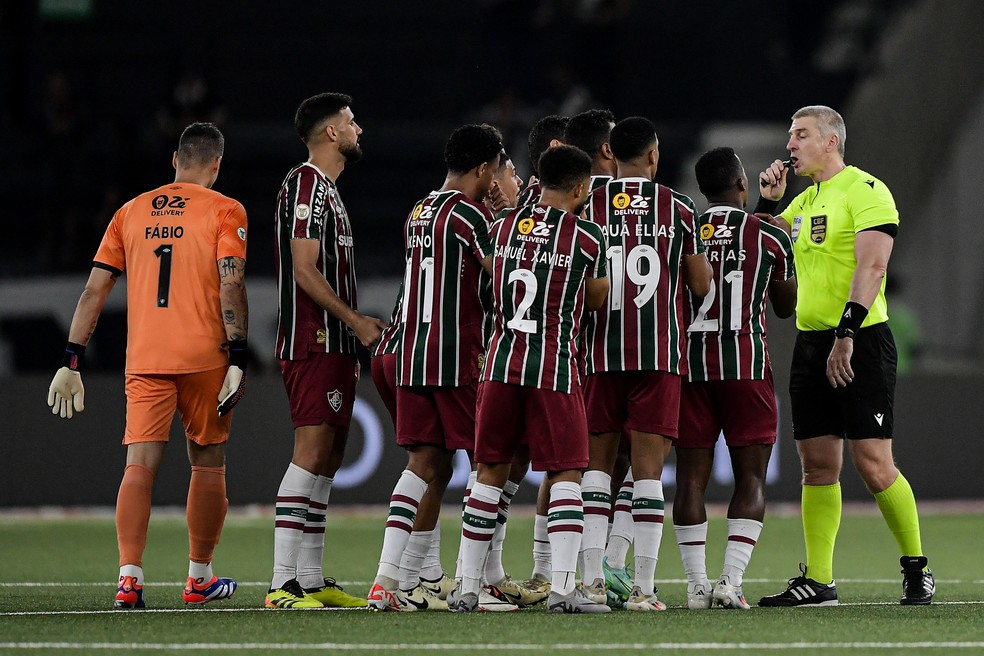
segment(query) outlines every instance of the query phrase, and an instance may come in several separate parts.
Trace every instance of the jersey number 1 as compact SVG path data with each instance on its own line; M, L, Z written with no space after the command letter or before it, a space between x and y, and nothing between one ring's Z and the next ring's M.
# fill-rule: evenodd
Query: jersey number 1
M162 244L152 252L160 259L160 264L157 295L156 302L156 307L168 307L169 299L169 293L173 246L172 244Z

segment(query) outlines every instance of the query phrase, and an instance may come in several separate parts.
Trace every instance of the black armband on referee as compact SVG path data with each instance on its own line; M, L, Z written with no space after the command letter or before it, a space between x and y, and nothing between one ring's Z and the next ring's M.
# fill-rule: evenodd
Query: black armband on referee
M68 341L63 356L62 366L66 367L73 371L80 371L86 346Z
M753 211L753 214L764 213L774 216L779 204L779 200L770 200L760 197Z
M229 363L230 366L236 366L246 372L248 355L247 341L246 339L228 341Z
M838 325L835 331L835 336L838 338L848 337L853 338L861 326L868 314L868 309L862 305L849 300L846 304Z

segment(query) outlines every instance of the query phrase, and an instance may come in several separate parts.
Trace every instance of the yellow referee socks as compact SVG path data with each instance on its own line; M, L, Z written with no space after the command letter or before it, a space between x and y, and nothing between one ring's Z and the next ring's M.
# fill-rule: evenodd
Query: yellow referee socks
M841 519L842 505L841 489L840 482L832 485L803 485L801 507L806 553L807 576L819 583L829 584L833 581L832 566L834 546Z
M902 556L923 556L918 514L913 492L907 480L900 472L894 483L880 493L875 493L874 497L881 512L899 547Z

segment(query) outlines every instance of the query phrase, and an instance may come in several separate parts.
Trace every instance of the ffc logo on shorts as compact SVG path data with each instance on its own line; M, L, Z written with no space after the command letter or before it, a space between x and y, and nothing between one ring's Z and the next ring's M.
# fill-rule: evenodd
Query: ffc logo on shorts
M327 392L327 400L333 411L338 412L342 405L343 400L343 396L341 392L337 389Z
M817 244L821 244L825 241L827 224L827 216L825 215L811 217L811 231L810 235L811 241Z

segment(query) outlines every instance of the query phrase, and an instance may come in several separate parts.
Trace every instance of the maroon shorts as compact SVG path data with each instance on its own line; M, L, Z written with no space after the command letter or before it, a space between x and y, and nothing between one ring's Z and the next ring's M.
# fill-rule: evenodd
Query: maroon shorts
M588 464L588 436L582 396L579 388L569 395L561 392L490 381L484 381L479 386L475 458L478 463L493 464L511 461L518 445L528 441L533 470L552 472L586 468Z
M389 412L394 425L396 424L396 367L397 357L395 353L380 355L371 358L371 375L380 397L385 406Z
M291 418L295 428L323 424L346 427L350 424L355 397L357 356L351 354L329 353L309 353L305 360L279 360L280 367L289 401Z
M675 447L712 449L722 431L727 445L733 447L775 444L777 431L777 412L772 375L770 370L765 380L737 380L711 381L692 383L685 381L682 385L679 434Z
M604 372L592 374L587 377L584 388L584 396L589 430L590 434L613 433L631 430L658 435L672 439L677 438L682 376L661 371L628 371L624 372Z
M463 449L471 451L475 445L475 426L477 381L470 384L454 387L419 386L415 387L398 386L396 392L397 418L396 422L397 442L398 446L430 445L452 450Z

